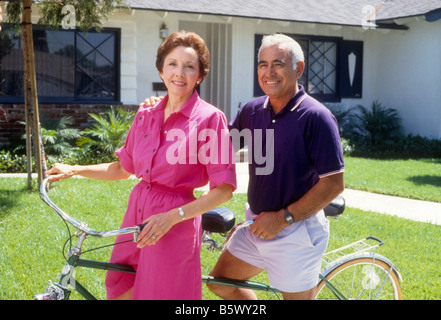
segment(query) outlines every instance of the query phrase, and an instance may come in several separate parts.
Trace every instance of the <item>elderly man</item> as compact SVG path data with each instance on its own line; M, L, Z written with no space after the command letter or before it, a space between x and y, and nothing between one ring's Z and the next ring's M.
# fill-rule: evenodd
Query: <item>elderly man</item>
M291 38L278 34L264 37L258 56L258 74L259 84L266 95L251 101L244 105L230 124L230 129L250 130L253 135L259 129L264 139L272 139L273 153L265 157L273 156L274 170L265 174L257 174L257 169L262 165L253 160L249 167L249 175L247 219L255 220L249 229L241 229L221 256L210 275L217 277L246 280L267 269L270 283L283 292L284 299L314 299L316 287L322 256L326 249L329 236L329 226L322 209L333 199L344 190L344 162L337 122L332 114L320 103L308 95L298 81L305 67L303 53L298 43ZM252 290L209 284L210 289L224 299L256 299ZM273 131L271 135L264 133Z

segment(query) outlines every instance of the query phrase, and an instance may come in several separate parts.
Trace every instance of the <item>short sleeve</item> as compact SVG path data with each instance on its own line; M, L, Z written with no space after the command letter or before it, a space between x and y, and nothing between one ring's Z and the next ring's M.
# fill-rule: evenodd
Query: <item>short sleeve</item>
M309 124L306 129L305 135L307 138L305 142L309 152L308 152L320 178L344 171L344 161L343 154L337 121L333 115L326 110L312 117Z

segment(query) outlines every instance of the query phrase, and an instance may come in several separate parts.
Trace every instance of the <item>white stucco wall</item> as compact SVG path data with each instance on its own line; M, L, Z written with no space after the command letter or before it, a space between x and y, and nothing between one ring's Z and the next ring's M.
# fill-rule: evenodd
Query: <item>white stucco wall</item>
M388 107L397 109L403 121L403 126L406 132L434 138L441 138L441 21L431 23L414 19L410 19L406 24L410 30L398 32L392 32L385 34L375 33L372 38L372 61L375 68L372 76L373 82L373 91L378 100Z

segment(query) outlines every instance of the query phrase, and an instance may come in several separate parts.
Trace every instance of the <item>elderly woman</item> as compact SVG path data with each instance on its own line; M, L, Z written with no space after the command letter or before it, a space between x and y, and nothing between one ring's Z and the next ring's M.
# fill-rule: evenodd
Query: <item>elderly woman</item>
M110 262L130 264L137 270L136 275L109 271L106 278L107 298L112 299L202 299L202 291L200 257L201 235L201 215L230 199L236 186L235 168L232 159L234 153L229 139L225 115L218 109L202 100L195 89L208 73L210 58L209 52L203 40L194 33L183 31L171 34L158 48L156 66L169 92L156 106L140 108L130 129L124 146L117 150L118 162L86 166L71 166L57 163L48 173L53 181L75 175L106 180L124 179L133 174L142 180L134 187L129 198L128 207L121 227L146 224L135 243L128 242L114 247ZM193 194L194 189L205 185L210 182L210 192L196 199ZM127 240L131 236L126 235L116 238L117 242Z

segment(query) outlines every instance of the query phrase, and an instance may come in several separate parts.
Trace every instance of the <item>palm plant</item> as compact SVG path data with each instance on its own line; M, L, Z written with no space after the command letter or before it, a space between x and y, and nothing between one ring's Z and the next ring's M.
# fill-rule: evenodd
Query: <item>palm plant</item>
M88 149L91 153L105 161L109 161L114 159L114 152L124 144L126 136L133 121L135 113L121 108L115 109L113 108L102 115L96 114L88 115L94 120L95 124L91 127L82 131L82 135L77 141L78 146Z
M353 115L355 121L353 130L358 134L372 147L382 146L391 144L401 136L401 118L396 110L384 107L378 101L374 101L372 104L370 109L361 105L357 106L359 113Z
M41 136L44 146L46 154L51 155L61 155L72 154L74 150L75 142L80 136L79 130L75 128L68 128L73 122L72 117L63 117L58 119L44 120L44 122L42 118L41 132Z
M75 140L81 137L79 129L68 127L73 124L73 118L69 116L56 119L43 117L41 119L41 126L40 135L44 146L45 154L54 156L63 155L72 155L76 151ZM14 149L14 152L21 151L25 148L21 145ZM20 124L26 125L25 121L19 121ZM26 139L25 134L21 138Z

